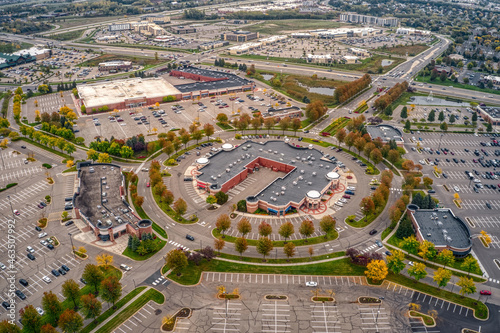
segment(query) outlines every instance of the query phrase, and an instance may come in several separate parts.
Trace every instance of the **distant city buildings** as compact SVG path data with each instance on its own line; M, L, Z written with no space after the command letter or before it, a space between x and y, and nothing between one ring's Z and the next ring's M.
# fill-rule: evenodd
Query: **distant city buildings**
M108 62L99 63L98 66L98 70L102 72L109 72L126 71L130 70L132 67L132 62L128 61L110 61Z
M340 13L340 21L343 22L374 25L386 27L394 27L398 26L399 22L398 18L392 17L379 17L364 15L353 13L347 12L349 13Z
M397 34L410 35L419 35L423 36L426 35L430 35L430 31L425 30L421 30L412 28L398 28L396 31Z
M174 27L170 27L170 31L175 34L183 34L196 33L196 28L194 27L186 26L188 27L182 26L176 26Z
M259 33L257 32L244 31L240 30L234 30L236 31L226 32L222 34L221 35L221 40L225 41L246 42L259 38Z

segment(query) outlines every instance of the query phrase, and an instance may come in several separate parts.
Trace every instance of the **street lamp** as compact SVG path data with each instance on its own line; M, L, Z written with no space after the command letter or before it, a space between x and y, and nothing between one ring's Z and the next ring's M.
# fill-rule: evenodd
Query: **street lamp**
M9 194L7 197L9 201L9 203L11 210L13 218L15 219L15 216L11 201L10 196Z
M380 301L377 312L376 321L375 323L376 327L376 332L379 333L378 326L377 327L378 321L378 317L380 312L380 308L382 303L382 300L385 298L383 297L379 297L379 301Z
M68 233L69 237L70 237L71 247L74 258L75 259L76 259L76 255L75 253L73 244L72 239L72 234L70 233Z

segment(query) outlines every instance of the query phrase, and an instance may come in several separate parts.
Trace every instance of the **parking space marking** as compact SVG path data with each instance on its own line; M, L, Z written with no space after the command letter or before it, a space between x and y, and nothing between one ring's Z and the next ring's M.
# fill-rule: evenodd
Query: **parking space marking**
M291 332L289 323L290 319L290 305L286 302L281 302L276 301L272 302L262 303L262 332Z
M220 306L214 307L212 315L212 326L210 329L211 331L234 332L239 332L240 320L242 305L243 304L239 302L226 301Z
M313 328L313 332L321 333L326 332L333 333L340 332L340 329L338 315L338 310L336 305L328 305L329 303L323 303L311 305L311 327Z

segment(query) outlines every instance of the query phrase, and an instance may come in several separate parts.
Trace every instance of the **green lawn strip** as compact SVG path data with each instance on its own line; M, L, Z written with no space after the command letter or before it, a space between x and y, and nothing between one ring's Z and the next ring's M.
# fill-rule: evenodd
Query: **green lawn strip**
M414 56L423 52L429 48L429 46L425 44L416 44L412 45L399 45L392 47L380 47L375 50L376 51L396 54L402 56L406 56L407 53L410 56Z
M71 167L61 172L64 173L75 172L77 171L76 166L72 166L74 167Z
M76 30L62 33L58 34L47 35L44 37L51 39L62 41L75 40L73 39L81 38L86 29L82 29L80 30Z
M414 317L418 317L422 318L423 321L426 326L434 326L435 324L435 323L434 319L430 316L429 316L417 311L410 311L410 315Z
M344 256L346 252L343 251L339 252L335 252L328 254L317 256L310 258L306 257L300 258L290 258L289 260L285 259L267 259L266 262L272 264L284 264L295 263L312 262L321 260L334 258ZM218 257L228 259L244 262L262 263L262 258L246 257L241 257L237 255L233 255L224 253L221 253Z
M189 261L188 266L181 270L180 276L173 272L168 275L168 278L183 285L193 285L199 282L202 271L226 272L239 273L274 274L313 275L332 275L355 276L364 275L365 267L356 266L351 264L349 258L341 259L312 265L282 266L262 266L236 263L219 260L214 260L208 261L203 259L197 267L192 261ZM164 266L162 273L168 272L168 267Z
M154 199L159 208L172 219L177 222L183 224L192 224L197 222L199 218L197 218L193 220L188 220L181 216L178 216L176 212L167 204L164 202L160 202L160 196L155 194L153 194Z
M434 85L452 86L454 87L468 90L479 91L483 93L498 94L496 95L500 94L500 90L491 89L487 88L481 89L481 88L477 86L473 86L466 84L455 82L449 79L444 80L446 81L441 81L439 77L437 78L433 81L430 80L431 76L427 76L423 77L424 76L417 75L414 79L415 82L419 82L426 83L432 85L436 84Z
M340 129L345 127L347 125L346 124L351 120L344 117L339 119L341 119L341 120L337 122L338 118L335 120L322 131L323 132L327 132L331 134L332 136L336 134Z
M452 271L453 275L459 276L463 276L468 274L461 268L461 266L463 259L457 260L451 265L449 267L462 271L463 273L456 272ZM428 260L426 263L422 258L421 260L413 258L414 257L407 256L407 259L413 261L419 261L423 263L428 267L436 269L439 267L434 265L432 264L442 264L435 260ZM400 249L399 244L402 240L396 237L396 233L392 237L387 240L387 243L399 249ZM470 273L482 276L483 274L480 268ZM477 282L482 282L485 280L471 276Z
M391 170L395 175L400 176L401 176L400 172L390 163L384 159L382 162L385 166Z
M218 122L215 124L221 128L221 129L226 130L231 130L234 128L230 125L227 125L220 122Z
M326 238L324 236L320 236L306 239L291 240L287 240L287 242L295 244L297 246L312 245L326 242L334 240L339 236L336 230L330 236ZM225 242L229 242L233 243L236 241L237 237L225 235L223 238ZM273 241L274 247L284 247L285 243L284 241ZM220 232L215 228L212 231L212 235L217 238L222 236ZM259 240L251 240L247 240L249 246L256 246Z
M23 137L19 137L19 139L31 144L35 146L62 157L65 159L69 159L74 160L74 157L68 155L59 151L57 151L51 148L45 146L39 143L28 138Z
M134 260L139 261L147 260L148 259L160 251L165 246L167 242L159 238L155 238L155 242L160 244L157 251L151 252L144 255L140 255L139 253L135 252L134 252L129 248L128 247L123 251L122 255L124 255Z
M165 298L163 294L154 289L150 289L140 296L131 304L96 331L98 333L105 333L110 332L122 323L126 321L128 318L134 314L150 301L154 301L158 304L164 304Z
M485 304L475 299L470 298L459 295L433 286L418 282L403 275L397 274L390 272L386 280L408 287L433 296L437 298L441 298L473 309L475 310L475 317L482 319L486 319L488 315L488 310Z
M92 331L96 327L112 315L118 310L122 307L146 288L147 287L143 286L135 289L126 295L115 304L115 309L112 307L107 310L98 317L95 322L93 322L88 325L81 330L80 333L88 333Z
M387 228L383 231L381 235L381 239L384 240L390 233L393 229L392 229L389 227Z
M347 219L346 218L346 223L352 227L358 228L362 228L367 226L377 218L384 210L386 206L387 202L388 201L385 201L383 206L382 206L376 210L374 214L372 214L368 215L366 219L363 216L360 220L351 222Z

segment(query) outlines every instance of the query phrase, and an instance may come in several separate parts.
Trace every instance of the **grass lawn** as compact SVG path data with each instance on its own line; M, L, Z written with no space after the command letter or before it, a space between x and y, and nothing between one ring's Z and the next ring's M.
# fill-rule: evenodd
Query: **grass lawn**
M115 316L102 327L95 332L100 333L104 333L111 332L115 328L125 321L150 301L154 301L158 304L163 304L165 300L164 295L154 289L149 289L132 303L117 315Z
M133 65L139 65L143 66L150 65L154 66L155 65L159 65L165 63L165 59L159 59L157 60L153 57L128 56L126 55L104 54L100 56L83 62L79 66L97 67L99 63L107 61L113 61L118 60L131 61Z
M479 87L461 83L455 82L449 79L444 80L446 81L441 81L439 77L437 78L433 81L431 81L431 75L427 76L423 77L423 76L418 75L414 78L415 82L419 82L426 83L431 85L435 85L452 86L458 88L470 90L479 91L485 93L495 94L500 95L500 90L491 89L487 88L482 89Z
M284 264L289 263L299 263L316 261L326 259L334 258L344 256L346 252L343 251L339 252L335 252L328 254L317 256L310 258L305 257L299 258L290 258L289 260L285 259L266 259L267 264L268 263ZM237 255L233 255L229 254L221 253L219 257L228 259L241 261L245 262L262 263L262 258L246 257L241 257Z
M398 54L396 55L406 56L407 53L409 57L410 56L414 56L428 49L429 47L428 45L422 44L417 44L413 45L398 45L394 47L385 47L387 48L382 47L375 50L388 53Z
M159 247L157 251L148 253L144 255L141 255L136 252L134 252L130 249L128 247L123 251L122 255L124 255L134 260L140 261L147 260L158 252L165 246L167 242L156 237L155 242L159 244Z
M132 291L126 295L115 304L116 309L110 308L103 313L92 322L81 330L80 333L89 333L102 322L108 318L132 299L147 287L142 286L142 287L137 288Z
M258 32L261 34L272 34L274 35L280 33L293 32L297 30L306 30L320 29L322 28L327 29L331 29L340 27L342 25L339 23L331 20L301 19L289 19L287 20L271 20L251 26L245 27L245 31L246 30L254 32Z
M71 167L63 171L62 173L76 172L77 171L76 166L72 166L74 167Z
M292 243L297 246L312 245L334 240L339 236L336 230L330 236L326 238L323 236L308 238L307 241L305 239L291 240L286 241ZM227 242L235 243L237 237L225 235L223 239ZM284 247L285 243L284 241L273 241L274 247ZM213 236L217 238L221 237L220 233L215 227L212 231ZM249 246L256 246L258 242L257 240L247 240Z
M82 30L77 30L56 34L47 35L44 37L60 41L65 41L72 40L80 38L87 29L80 29Z
M303 275L318 275L363 276L366 269L367 268L351 264L350 259L346 258L323 263L319 263L314 265L303 265L278 267L274 266L259 266L214 260L208 261L203 259L197 267L192 261L189 261L188 266L181 270L181 276L171 272L167 277L183 285L192 285L198 283L202 272L204 271L261 274L280 274ZM425 284L416 281L402 275L397 275L390 272L386 280L403 285L434 296L438 297L475 309L475 315L479 318L485 319L488 314L488 310L485 304L474 299L465 297ZM169 269L165 266L162 270L163 273Z
M435 322L433 318L429 316L419 312L415 311L410 311L410 315L414 317L419 317L423 319L425 325L428 326L434 326L435 324Z

